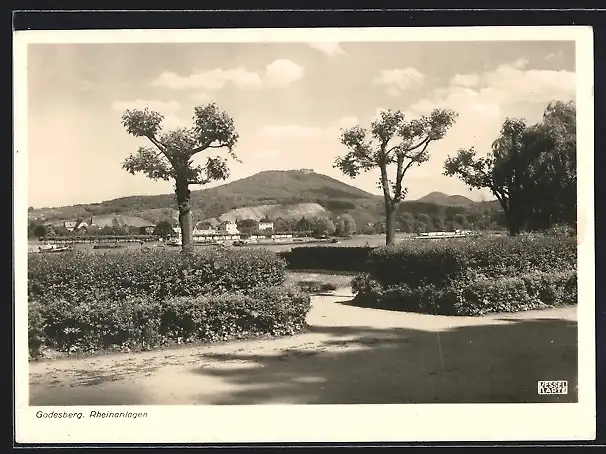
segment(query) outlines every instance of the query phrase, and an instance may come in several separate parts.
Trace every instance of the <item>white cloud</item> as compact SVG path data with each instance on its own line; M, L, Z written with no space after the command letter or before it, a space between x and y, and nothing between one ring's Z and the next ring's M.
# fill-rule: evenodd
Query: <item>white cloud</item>
M336 121L332 124L324 127L316 126L304 126L296 124L276 125L270 125L266 126L259 131L262 138L271 140L284 141L316 140L320 139L336 140L340 137L341 129L349 128L361 123L358 118L354 116L344 116Z
M478 84L480 77L478 74L457 74L450 79L450 84L455 85L468 87L473 86Z
M162 86L176 90L185 89L219 90L225 86L229 81L239 88L253 88L261 86L263 82L258 73L248 71L244 68L240 68L225 70L217 68L211 70L196 72L187 76L181 76L172 72L164 72L150 84L153 86Z
M506 108L517 103L538 103L545 104L554 99L565 100L573 99L575 94L576 80L574 72L565 71L522 69L528 63L522 59L510 64L502 65L493 70L477 75L476 85L483 88L474 89L469 86L462 86L461 81L468 82L472 80L466 76L457 75L452 78L449 86L437 89L433 97L420 100L410 107L414 111L426 113L435 108L451 108L458 112L477 112L483 115L498 115L501 109Z
M286 86L301 79L304 74L304 68L301 66L287 59L279 59L266 66L266 69L264 77L264 81L268 84L274 86Z
M374 84L378 85L382 85L386 87L389 94L397 96L403 91L408 89L417 88L423 85L424 79L425 76L414 68L409 67L402 69L398 69L382 70L378 76L374 80Z
M184 77L173 72L164 72L149 84L156 87L164 87L176 90L196 89L204 93L211 91L218 91L231 84L240 89L250 89L259 88L264 85L277 86L286 86L302 78L305 72L303 67L287 59L278 59L267 65L264 71L258 72L248 70L243 67L225 70L220 68L202 71L197 71Z
M575 74L571 72L527 69L527 62L522 59L512 63L499 66L495 69L478 74L477 84L466 86L460 82L471 82L471 78L453 77L448 85L435 90L433 96L419 100L409 107L415 117L426 114L437 108L451 108L460 115L443 140L433 144L431 153L432 159L428 164L423 166L424 171L433 171L441 167L446 156L454 154L457 149L474 146L479 152L484 153L490 150L493 140L498 136L502 123L507 116L536 116L537 121L549 101L573 99L575 94Z
M513 68L521 69L525 68L528 64L530 62L526 59L522 58L520 59L519 59L510 64ZM508 65L503 65L506 66Z
M343 50L338 42L311 42L307 45L322 52L327 55L331 56L346 55L346 52Z
M562 50L558 50L557 52L549 53L545 58L545 60L549 61L551 60L558 59L562 58L563 54Z
M521 101L546 103L554 99L568 100L574 98L576 87L576 77L574 72L562 70L524 70L515 65L502 65L495 70L482 74L482 84L486 87L482 90L484 94L500 102L517 102Z

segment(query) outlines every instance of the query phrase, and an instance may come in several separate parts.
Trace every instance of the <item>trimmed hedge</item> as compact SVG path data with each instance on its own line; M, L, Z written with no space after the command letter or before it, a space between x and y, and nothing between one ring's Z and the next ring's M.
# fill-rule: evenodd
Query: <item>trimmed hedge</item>
M414 240L404 241L393 246L377 248L368 255L367 272L384 286L406 284L413 287L431 284L438 285L447 285L451 280L460 278L472 270L477 274L489 278L496 278L535 271L548 272L568 271L576 268L577 247L575 238L557 238L540 235L523 235L516 237L488 237L471 239L465 238L449 240Z
M350 247L328 246L310 246L306 247L295 247L290 250L279 253L281 257L285 259L290 269L307 270L348 271L357 272L364 272L370 252L376 248L372 247Z
M577 300L577 271L565 271L549 273L531 272L519 276L488 278L461 279L442 286L427 284L414 287L403 284L384 287L368 275L357 276L352 282L357 304L366 307L440 315L477 316L490 313L515 312L574 304Z
M101 254L78 251L72 251L59 254L31 254L28 259L28 289L30 299L52 302L58 300L75 301L93 301L105 299L115 301L132 297L147 297L153 299L163 299L169 297L187 297L238 291L245 292L258 287L272 287L281 285L285 282L286 263L273 252L265 250L225 250L210 249L185 254L178 250L172 251L134 251Z
M402 242L394 246L377 248L368 255L367 272L353 279L352 286L358 303L365 306L406 311L448 315L481 315L492 312L512 312L566 304L576 304L577 295L576 279L577 247L575 237L535 235L521 235L514 238L508 237L444 240L414 240Z
M173 343L222 341L264 335L280 336L293 334L305 328L305 318L311 307L309 295L293 288L257 288L246 293L239 292L191 297L174 297L158 300L141 297L122 299L105 298L94 301L79 299L50 301L44 304L34 301L29 303L29 347L31 357L39 356L42 346L65 352L92 352L100 350L148 349Z

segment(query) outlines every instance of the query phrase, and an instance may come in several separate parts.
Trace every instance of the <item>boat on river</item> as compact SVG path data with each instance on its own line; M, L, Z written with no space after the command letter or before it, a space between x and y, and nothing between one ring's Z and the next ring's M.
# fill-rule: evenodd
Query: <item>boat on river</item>
M51 244L49 245L42 245L38 247L38 253L56 253L63 252L71 250L71 247L67 246L60 246L55 244Z

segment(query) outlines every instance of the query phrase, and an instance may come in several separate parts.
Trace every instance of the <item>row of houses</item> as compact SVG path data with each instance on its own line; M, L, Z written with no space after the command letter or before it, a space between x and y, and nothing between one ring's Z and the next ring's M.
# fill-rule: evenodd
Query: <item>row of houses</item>
M224 235L231 236L243 234L238 228L236 223L231 221L224 221L220 222L214 221L204 221L197 223L193 231L194 236ZM92 215L89 219L68 220L63 222L63 227L70 232L82 232L94 227L101 227L94 222ZM260 222L258 224L258 231L262 232L273 233L274 226L273 222ZM138 227L140 234L153 234L156 225L151 224ZM176 228L175 233L180 229Z
M210 221L204 221L196 224L193 230L193 240L196 242L207 242L221 240L240 240L244 235L238 228L236 223L229 221L223 221L218 223ZM273 222L259 222L258 231L265 233L245 235L248 239L259 239L266 238L266 235L271 235L272 238L281 238L292 237L292 235L284 234L275 234L273 231L274 227ZM174 237L181 238L181 227L173 227Z
M87 219L69 220L63 222L63 226L66 231L79 233L84 232L92 228L102 228L103 226L96 224L93 216ZM143 225L138 227L138 233L144 235L149 235L153 234L155 227L152 223L147 225Z
M214 222L210 221L203 221L196 224L194 231L194 236L198 235L221 234L237 235L241 233L237 226L237 224L231 221ZM266 222L258 221L258 231L271 233L274 229L274 225L273 222Z

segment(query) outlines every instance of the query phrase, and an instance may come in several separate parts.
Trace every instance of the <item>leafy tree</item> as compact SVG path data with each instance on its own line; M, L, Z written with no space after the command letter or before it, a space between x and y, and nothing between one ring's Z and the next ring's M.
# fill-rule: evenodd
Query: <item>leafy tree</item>
M172 234L173 232L173 222L170 222L172 221L168 219L164 219L159 221L156 225L154 229L153 234L161 237L165 237Z
M87 229L87 233L92 234L90 235L95 235L99 234L100 230L100 228L98 225L92 224L94 225L90 225Z
M386 225L385 221L378 221L373 224L373 229L375 233L380 234L385 234L386 232Z
M372 122L369 130L356 125L342 131L341 143L349 150L345 156L336 159L335 164L345 175L355 178L359 173L379 168L380 172L379 185L383 192L386 221L386 244L393 244L395 240L396 212L399 203L405 198L407 190L403 185L403 176L414 165L418 165L429 160L428 146L432 142L442 139L457 117L456 113L450 110L435 109L430 115L406 122L403 112L389 110L381 112L380 118ZM395 166L395 178L389 179L388 172L390 166Z
M321 216L314 219L313 225L313 230L316 235L331 235L335 233L335 225L330 219L326 217Z
M335 219L334 223L335 229L335 235L341 237L346 236L345 233L345 221L339 216Z
M434 216L432 220L432 224L435 230L438 231L444 231L446 226L445 227L445 223L444 218L443 218L439 216Z
M526 130L525 135L524 162L528 162L526 182L521 189L521 197L524 202L521 209L525 227L530 230L544 230L558 224L574 225L576 221L577 197L576 188L577 184L576 163L576 109L573 103L557 101L549 104L544 113L542 121Z
M354 235L356 231L356 226L357 228L354 218L350 214L346 213L341 216L341 217L345 224L344 235L344 236L348 237Z
M375 227L372 223L370 223L365 225L364 225L361 230L361 233L367 235L373 235L377 233Z
M303 216L297 223L295 227L295 230L299 232L303 232L310 231L312 230L314 226L313 226L312 222L311 222Z
M274 227L276 232L284 233L285 232L292 232L295 230L296 220L293 218L285 218L279 217L274 220Z
M541 123L529 127L524 120L507 118L503 125L499 136L492 145L492 151L484 157L478 157L473 147L469 149L460 149L454 157L448 157L444 165L444 175L456 176L472 188L488 188L495 196L501 205L510 235L515 236L525 227L532 229L549 227L554 220L563 218L572 223L576 215L576 111L572 103L553 102L548 105ZM488 220L481 218L481 225L485 227Z
M36 225L33 230L34 235L38 238L42 238L42 237L46 236L47 229L46 228L44 225L38 224L40 225Z
M402 232L409 233L413 233L414 229L415 222L414 217L410 212L404 212L399 215L398 220L399 227Z
M245 219L237 223L238 230L243 233L251 234L256 233L259 231L259 221L258 221L254 219Z
M469 227L469 223L466 216L463 213L459 213L454 216L454 221L457 226L462 229L466 229Z
M205 106L199 106L194 108L193 124L192 128L179 128L166 132L162 132L163 115L146 108L142 110L126 110L122 118L122 123L128 133L136 137L146 137L154 147L140 147L137 154L129 156L123 163L123 168L133 174L141 172L153 180L175 181L175 192L179 213L179 224L181 228L183 249L188 248L192 244L193 226L190 203L191 193L188 185L195 184L203 185L213 181L227 179L229 175L226 156L208 156L204 165L194 165L194 157L200 153L215 149L225 149L229 157L239 162L233 150L239 138L232 119L227 113L220 110L212 103Z
M44 226L45 228L45 234L42 236L48 237L52 237L56 236L56 232L52 224L48 224Z

